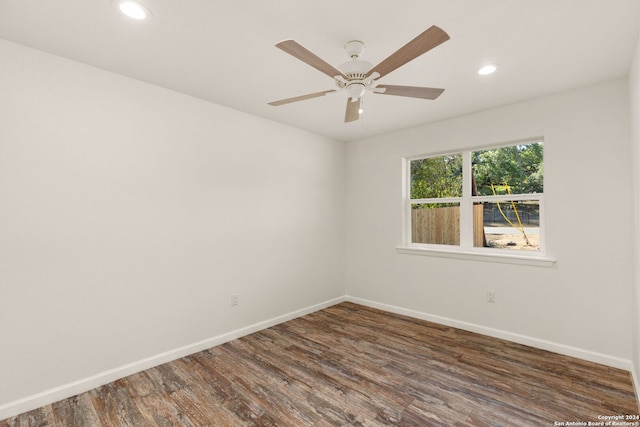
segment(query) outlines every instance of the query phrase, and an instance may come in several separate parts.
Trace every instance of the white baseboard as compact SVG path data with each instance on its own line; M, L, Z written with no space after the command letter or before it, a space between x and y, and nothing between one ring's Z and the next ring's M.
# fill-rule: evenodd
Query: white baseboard
M159 354L70 383L41 392L15 401L0 405L0 421L17 415L85 392L127 376L207 349L250 334L345 301L344 296L298 310L217 336Z
M616 357L570 346L497 329L444 317L427 313L354 297L347 296L346 301L390 312L457 328L493 337L507 340L513 342L577 358L596 363L629 371L632 371L632 365L630 360ZM634 384L638 384L636 380L634 377Z

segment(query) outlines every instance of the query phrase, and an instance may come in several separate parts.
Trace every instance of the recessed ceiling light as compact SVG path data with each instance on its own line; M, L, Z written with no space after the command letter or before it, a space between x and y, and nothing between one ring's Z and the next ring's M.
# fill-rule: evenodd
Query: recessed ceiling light
M478 70L478 74L483 75L488 75L494 73L497 69L497 65L495 64L489 64L482 67Z
M140 20L149 19L152 15L150 9L143 4L137 1L131 0L114 0L114 3L121 12L127 16L133 19Z

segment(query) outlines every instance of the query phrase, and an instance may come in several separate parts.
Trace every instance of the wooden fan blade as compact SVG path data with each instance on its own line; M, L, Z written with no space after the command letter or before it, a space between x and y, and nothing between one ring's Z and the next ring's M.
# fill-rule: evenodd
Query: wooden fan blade
M332 78L337 75L341 76L346 79L347 77L341 72L298 43L294 40L286 40L274 45L277 47L313 67Z
M444 89L423 87L404 86L388 85L377 85L376 88L381 88L386 90L383 92L373 92L380 94L400 96L433 100L439 97L444 91Z
M329 90L327 91L319 92L285 99L271 102L267 104L274 106L278 106L294 102L310 99L323 96L328 93L335 92L335 90Z
M443 30L436 26L432 26L402 47L368 72L366 76L370 76L374 72L378 72L382 77L446 41L451 37Z
M352 102L351 98L347 98L347 103L344 122L346 123L359 120L359 115L360 115L359 111L361 102L361 98L359 98L355 101Z

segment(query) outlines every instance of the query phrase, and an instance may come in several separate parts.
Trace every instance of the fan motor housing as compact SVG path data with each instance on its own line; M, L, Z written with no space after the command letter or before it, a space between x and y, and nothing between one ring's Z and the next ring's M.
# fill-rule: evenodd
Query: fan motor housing
M340 71L350 79L363 79L368 71L374 66L366 61L355 59L342 64L337 67Z

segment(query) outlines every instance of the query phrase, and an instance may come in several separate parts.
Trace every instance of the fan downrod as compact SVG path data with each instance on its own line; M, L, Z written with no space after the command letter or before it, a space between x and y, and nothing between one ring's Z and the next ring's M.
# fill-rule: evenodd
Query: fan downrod
M365 45L364 43L358 40L352 40L345 44L344 48L348 57L352 59L359 59L364 51Z

